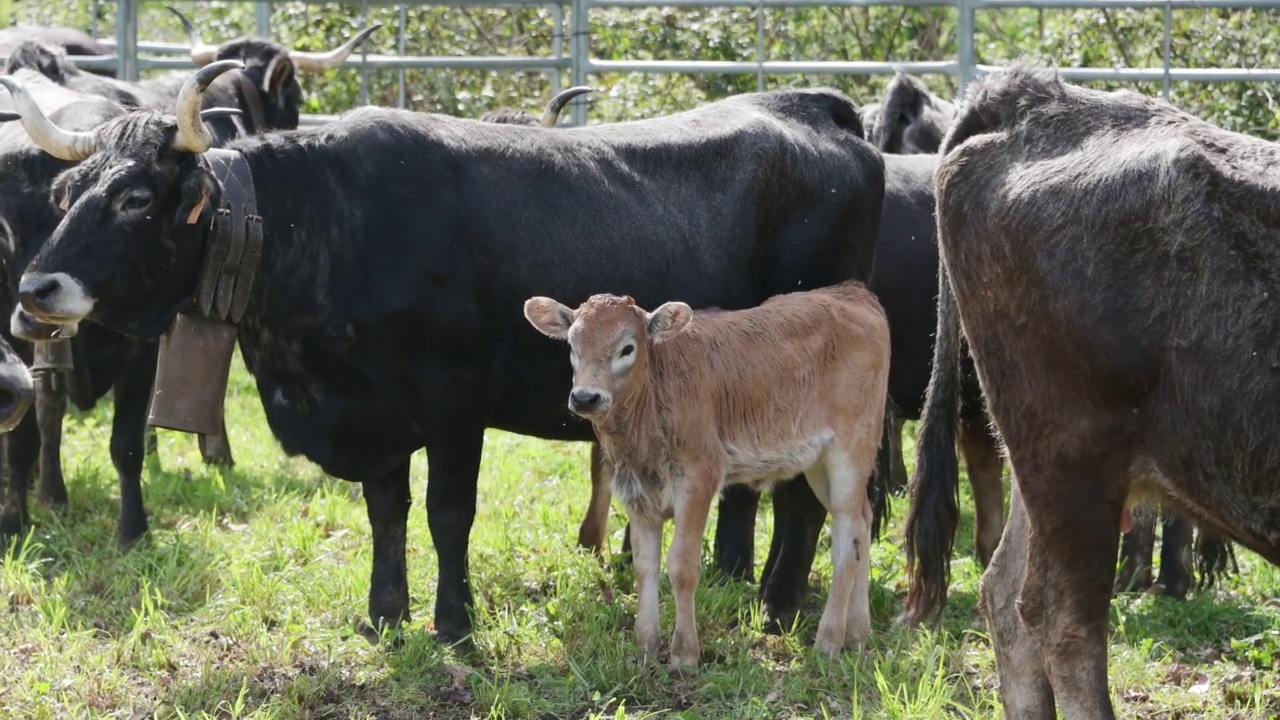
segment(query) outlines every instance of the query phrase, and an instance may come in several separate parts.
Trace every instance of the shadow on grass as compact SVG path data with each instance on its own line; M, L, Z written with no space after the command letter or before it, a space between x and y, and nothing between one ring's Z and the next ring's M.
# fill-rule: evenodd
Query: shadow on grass
M138 622L135 609L150 602L171 617L195 612L215 596L222 583L221 556L207 533L184 532L184 526L191 523L250 524L260 511L289 496L309 497L327 486L349 488L351 484L317 475L309 478L284 470L214 469L163 471L153 457L144 471L144 493L150 529L131 549L122 552L116 542L119 494L114 471L90 466L68 482L69 506L63 513L33 505L31 539L38 544L24 553L39 568L39 574L68 607L73 622L116 635L131 628Z

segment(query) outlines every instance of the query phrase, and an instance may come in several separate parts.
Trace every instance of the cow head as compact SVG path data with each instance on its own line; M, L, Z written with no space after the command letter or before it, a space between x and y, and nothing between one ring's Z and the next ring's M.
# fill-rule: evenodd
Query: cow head
M192 44L190 57L200 68L221 60L237 60L244 65L239 72L227 74L217 79L208 92L217 97L222 105L248 106L250 110L244 120L250 133L260 133L272 129L293 129L298 127L300 110L303 98L301 87L296 76L297 72L321 72L337 68L374 32L383 26L379 23L370 26L336 49L326 52L307 52L291 50L274 41L260 38L243 38L218 46L205 44L191 21L176 8L168 7L181 20ZM228 120L214 123L213 131L220 140L237 135ZM254 106L261 110L261 117L255 118Z
M0 433L8 432L22 420L34 399L34 388L30 372L19 356L4 339L0 337Z
M930 154L938 152L943 138L955 114L955 106L931 93L919 79L899 71L886 88L879 115L874 124L874 130L867 136L873 138L873 143L881 152L897 154Z
M637 306L632 298L601 294L592 296L575 311L547 297L535 297L525 301L524 316L536 329L551 338L569 341L570 360L574 370L574 385L567 405L575 413L594 422L604 418L617 403L631 397L646 381L651 345L666 341L682 333L692 319L692 309L683 302L668 302L650 313Z
M80 164L60 174L53 184L51 201L63 214L49 239L29 263L17 290L23 309L42 322L70 324L90 316L111 328L143 337L158 337L193 294L211 214L221 199L221 188L203 156L214 140L203 119L210 113L226 115L228 111L200 111L203 93L218 75L243 65L236 60L212 62L189 78L178 95L176 117L145 109L118 116L89 131L67 131L48 119L19 83L1 76L0 83L9 89L27 132L46 153Z

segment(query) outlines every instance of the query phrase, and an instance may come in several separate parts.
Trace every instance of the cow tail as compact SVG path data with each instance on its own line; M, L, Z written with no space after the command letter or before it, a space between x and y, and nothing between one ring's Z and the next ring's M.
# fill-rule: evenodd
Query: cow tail
M959 471L956 450L956 440L959 411L959 365L961 354L960 321L945 263L940 261L938 275L938 314L932 373L928 386L917 441L917 463L909 487L910 501L905 535L909 588L904 618L908 624L915 625L945 604L950 575L950 563L959 517L958 479Z
M1194 567L1198 579L1197 586L1201 589L1212 588L1218 579L1239 572L1232 543L1224 537L1209 529L1199 525L1196 529L1196 538L1193 545Z
M873 542L878 541L883 527L890 518L890 500L892 476L891 439L889 434L893 432L896 411L891 398L887 397L884 412L882 437L868 490L868 497L872 507L873 516L871 528L871 537Z

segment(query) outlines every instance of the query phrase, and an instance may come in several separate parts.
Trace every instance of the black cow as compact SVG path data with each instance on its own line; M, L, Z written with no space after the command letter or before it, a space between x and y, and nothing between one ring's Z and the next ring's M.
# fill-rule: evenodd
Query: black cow
M67 55L87 57L111 57L115 55L114 50L98 41L86 33L75 29L55 26L35 26L19 25L0 30L0 55L10 56L18 46L29 41L62 49ZM115 71L100 69L92 69L87 72L106 77L115 77Z
M36 412L19 425L7 440L8 481L0 521L0 536L16 535L28 522L26 491L34 465L39 459L39 500L54 507L64 507L68 497L60 457L63 421L69 399L84 411L92 407L109 391L115 391L110 455L119 476L121 503L117 537L122 546L129 547L148 527L141 494L141 473L146 440L146 418L155 371L157 343L124 336L94 323L84 323L69 342L74 366L68 377L42 373L36 387ZM27 262L34 257L58 223L59 211L49 200L54 178L74 164L42 152L19 124L0 127L0 222L13 255L3 269L5 278L15 284ZM69 90L28 69L15 69L13 74L63 126L85 131L127 111L125 107L105 98ZM50 328L30 321L11 301L0 309L12 321L1 333L24 357L31 358L30 340L47 338ZM224 430L221 436L200 437L200 449L207 462L232 464L231 450ZM33 56L32 42L18 47L27 56ZM215 110L205 116L226 114Z
M563 406L571 380L562 347L528 327L520 313L525 297L550 293L574 303L606 288L649 302L676 297L698 307L746 308L783 289L816 287L870 274L883 195L883 162L864 140L856 106L836 90L800 90L738 96L665 118L557 131L365 107L322 129L271 134L232 143L253 171L265 235L261 265L239 336L241 350L258 386L270 426L288 454L303 454L334 476L362 482L375 544L368 613L374 628L409 617L404 549L410 453L425 446L431 459L426 508L440 566L435 625L443 639L466 637L471 629L467 550L484 429L490 427L551 439L589 441L592 432ZM207 131L176 132L174 117L140 111L84 135L60 131L46 140L49 149L91 157L61 178L54 192L68 196L71 210L29 267L19 291L24 308L44 321L64 323L87 317L123 332L156 338L192 298L209 214L222 192L200 154L210 146ZM194 129L201 87L237 62L219 62L199 72L177 118ZM43 133L39 113L27 107L22 121ZM204 201L208 206L195 226L180 222Z
M1108 611L1118 533L1130 523L1132 502L1152 496L1174 504L1198 522L1280 564L1280 455L1279 318L1273 300L1280 288L1280 146L1215 127L1156 99L1129 92L1103 92L1066 85L1050 70L1018 67L974 82L944 145L936 177L941 254L939 352L924 421L928 452L942 451L956 401L954 376L962 330L1016 477L1008 528L982 582L980 603L992 633L1007 718L1054 718L1056 704L1066 718L1114 718L1107 682ZM945 486L946 478L929 476L926 482Z
M864 111L868 138L882 153L903 154L935 154L955 113L955 106L932 93L917 77L898 71L885 88L881 103L865 106Z

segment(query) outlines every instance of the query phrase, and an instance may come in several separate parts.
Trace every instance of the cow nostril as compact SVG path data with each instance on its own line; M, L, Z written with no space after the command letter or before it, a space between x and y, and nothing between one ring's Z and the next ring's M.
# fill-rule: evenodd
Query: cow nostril
M602 397L599 392L579 390L573 392L571 398L573 404L575 408L585 410L593 409L599 405Z
M23 282L20 287L20 298L40 304L46 303L54 297L60 287L60 283L56 277L42 277Z

